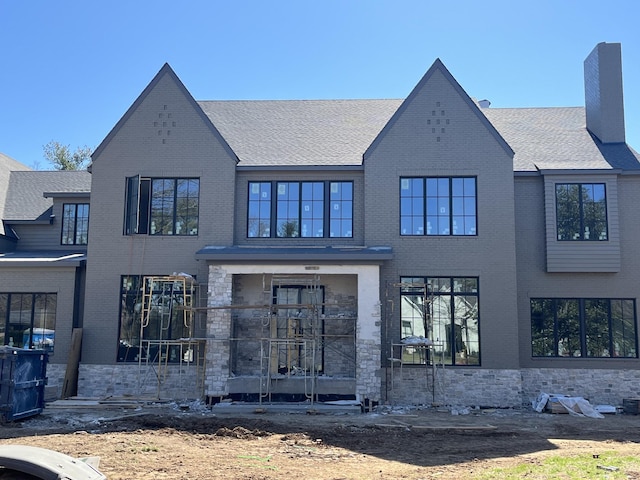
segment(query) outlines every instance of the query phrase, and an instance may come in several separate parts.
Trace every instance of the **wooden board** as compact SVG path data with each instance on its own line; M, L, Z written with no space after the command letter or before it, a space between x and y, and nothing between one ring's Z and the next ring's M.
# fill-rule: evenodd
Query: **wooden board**
M82 328L74 328L72 332L71 346L70 347L63 385L61 394L61 398L68 398L77 394L77 389L82 339Z

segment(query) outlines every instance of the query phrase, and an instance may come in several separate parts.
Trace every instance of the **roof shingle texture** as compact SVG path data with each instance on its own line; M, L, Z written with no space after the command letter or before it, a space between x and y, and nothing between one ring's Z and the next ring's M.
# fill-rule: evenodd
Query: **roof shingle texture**
M239 166L272 166L361 165L364 152L400 105L400 100L282 100L278 101L208 101L197 102L239 158Z
M239 158L238 166L315 166L362 165L363 154L401 104L399 99L378 100L291 100L269 101L203 101L197 102ZM547 108L486 108L481 110L515 152L514 171L558 170L573 169L613 169L640 170L640 155L624 144L603 145L586 130L584 107L551 107Z
M11 171L3 219L8 221L13 220L34 220L48 218L46 213L53 203L52 199L43 197L43 192L72 193L89 193L91 186L91 175L86 171Z

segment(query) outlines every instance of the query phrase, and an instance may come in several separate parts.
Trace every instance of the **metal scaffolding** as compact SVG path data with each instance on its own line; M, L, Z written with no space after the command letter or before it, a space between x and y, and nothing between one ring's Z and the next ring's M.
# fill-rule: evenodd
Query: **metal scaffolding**
M140 327L140 340L138 360L139 364L139 394L154 383L158 399L167 388L169 380L174 391L184 392L186 396L202 397L204 392L206 342L204 338L195 338L194 333L194 322L195 316L194 301L197 289L194 278L186 274L176 274L167 276L143 276L142 293L142 303Z
M395 302L391 299L395 297L395 293L404 288L410 291L412 296L418 297L418 301L411 304L411 308L416 311L421 319L424 331L424 336L415 336L410 329L405 332L402 315L402 308L398 308L398 314L401 334L399 342L397 336L387 330L390 348L388 357L390 393L393 398L396 382L404 380L404 365L419 366L424 366L425 389L431 393L431 400L433 404L445 402L443 343L426 337L433 334L433 303L428 293L428 286L424 283L418 283L400 282L387 284L387 317L385 323L388 329L395 324L396 313ZM398 368L400 376L395 375Z

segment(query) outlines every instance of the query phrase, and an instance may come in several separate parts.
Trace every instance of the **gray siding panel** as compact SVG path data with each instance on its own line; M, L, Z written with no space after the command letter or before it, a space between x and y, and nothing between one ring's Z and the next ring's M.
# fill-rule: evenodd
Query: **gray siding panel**
M61 245L61 239L63 212L63 205L67 203L89 203L89 197L83 198L74 197L70 198L56 197L51 211L54 216L53 223L30 223L14 224L9 223L20 238L16 246L16 250L21 251L35 250L38 251L55 251L86 252L88 246L84 245Z
M618 205L617 176L611 174L601 175L544 175L546 232L547 272L620 272L620 243ZM558 241L556 232L555 187L556 183L605 183L607 199L608 241Z

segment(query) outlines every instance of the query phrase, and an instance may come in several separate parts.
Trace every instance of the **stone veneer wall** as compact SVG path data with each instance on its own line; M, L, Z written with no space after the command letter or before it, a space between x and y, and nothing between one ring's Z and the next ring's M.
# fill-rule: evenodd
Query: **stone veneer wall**
M230 372L229 360L230 356L231 321L232 314L231 309L210 309L207 313L207 332L205 394L211 396L225 396L228 391L227 383ZM219 266L209 265L208 307L232 305L232 275Z
M517 408L529 405L541 393L560 394L587 398L593 404L621 405L624 398L640 398L640 370L554 369L495 370L445 367L436 369L435 382L432 368L418 367L396 366L393 371L393 382L391 370L387 369L387 383L386 394L387 402L396 405L421 405L434 403L444 405L482 406L504 408ZM435 398L432 392L435 386Z
M66 373L66 364L53 364L49 363L46 367L47 387L47 391L50 392L52 396L58 398L62 392L64 382L64 378Z
M363 399L367 399L373 402L381 402L382 371L380 362L381 354L381 313L380 304L378 301L369 313L372 317L367 319L359 316L356 331L356 394ZM362 334L363 324L366 320L367 322L367 339Z
M430 405L434 403L440 405L485 406L496 407L520 407L522 403L522 394L521 375L519 370L497 370L439 367L435 369L424 366L405 366L401 367L395 366L393 372L393 383L391 370L387 368L387 399L389 403L400 405Z
M92 365L80 364L78 389L83 395L100 398L115 397L140 397L178 400L203 398L203 392L198 380L199 375L194 365L168 365L162 376L162 382L157 382L157 367L134 364L100 365Z
M540 392L555 394L562 394L587 398L593 405L602 404L618 406L622 404L622 400L626 398L640 398L640 370L584 369L521 369L523 381L523 395L525 402L535 399Z
M363 399L367 399L373 402L378 402L382 399L380 395L381 383L380 354L381 355L380 343L375 341L358 339L356 342L356 355L357 359L356 374L356 394Z
M435 384L435 404L444 405L477 406L507 408L528 407L540 392L585 397L593 404L621 405L624 398L640 398L640 370L543 369L495 370L446 368L437 370ZM136 364L98 365L81 364L79 372L79 390L83 395L101 398L124 396L158 398L158 386L155 375L151 370L142 369ZM392 388L390 368L386 370L386 402L395 405L430 405L433 401L432 368L405 366L400 373L400 367L395 367ZM177 400L203 398L202 388L198 386L195 370L191 367L169 366L167 377L160 390L159 398ZM363 345L360 358L372 368L365 367L359 374L368 378L369 383L359 378L357 391L361 397L376 401L380 399L378 387L380 379L373 374L377 359L372 353L377 347L373 345ZM49 365L47 369L48 387L55 387L60 395L65 372L64 365Z

